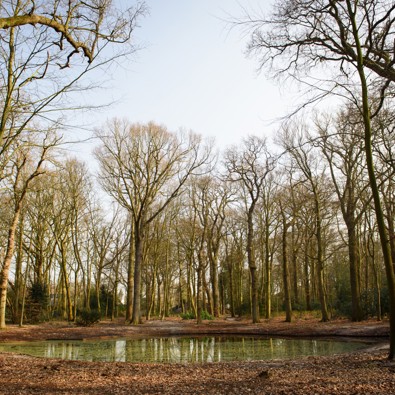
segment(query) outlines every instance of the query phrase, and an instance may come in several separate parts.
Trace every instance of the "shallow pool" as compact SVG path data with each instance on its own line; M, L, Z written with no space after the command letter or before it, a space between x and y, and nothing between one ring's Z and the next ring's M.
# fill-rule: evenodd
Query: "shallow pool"
M155 363L161 362L170 363L182 363L205 362L265 360L275 359L294 358L305 356L314 356L329 355L354 351L366 347L367 343L352 341L316 340L306 339L289 339L246 337L231 337L227 336L215 337L174 337L139 339L90 340L25 342L15 343L0 343L0 352L14 352L34 356L50 358L58 358L70 360L140 362Z

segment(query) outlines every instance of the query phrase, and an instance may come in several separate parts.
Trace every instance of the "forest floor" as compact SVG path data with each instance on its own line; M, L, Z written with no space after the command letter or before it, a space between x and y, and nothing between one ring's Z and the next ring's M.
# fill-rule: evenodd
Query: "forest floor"
M389 326L388 322L367 321L356 323L340 319L323 324L313 317L296 318L293 323L285 323L282 316L256 324L252 324L246 320L225 320L205 321L200 326L192 321L183 321L177 318L149 321L137 326L128 325L121 321L104 321L92 327L81 327L59 322L20 327L11 325L0 332L0 342L35 340L63 339L124 338L207 334L268 335L290 337L338 337L343 340L349 337L363 337L373 342L367 350L322 357L306 357L282 360L189 364L154 364L115 362L89 362L39 358L9 353L0 353L0 394L192 394L384 394L395 394L395 362L387 360Z

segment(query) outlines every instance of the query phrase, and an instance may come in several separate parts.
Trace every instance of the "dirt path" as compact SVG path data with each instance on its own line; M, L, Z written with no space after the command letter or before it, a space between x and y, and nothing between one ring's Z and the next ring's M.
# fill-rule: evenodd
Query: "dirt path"
M80 328L62 323L28 326L21 328L11 326L0 332L0 342L21 340L102 338L183 335L194 334L237 334L285 336L315 336L334 337L361 336L376 339L377 345L368 351L325 357L310 357L293 360L286 360L200 364L170 364L100 363L36 358L4 353L0 355L0 394L278 394L395 394L395 364L386 360L388 331L388 323L337 321L323 324L315 320L300 320L288 325L280 318L254 325L244 321L208 321L201 325L176 319L163 321L151 321L136 327L118 323L104 322L89 328Z

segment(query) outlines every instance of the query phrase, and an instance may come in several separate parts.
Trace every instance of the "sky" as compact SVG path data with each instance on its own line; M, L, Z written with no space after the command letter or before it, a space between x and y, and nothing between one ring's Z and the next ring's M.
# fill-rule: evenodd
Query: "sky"
M268 8L272 2L263 0L146 0L150 11L148 16L140 20L140 27L135 34L135 41L141 48L127 63L123 62L110 76L110 87L100 93L118 102L111 107L104 109L94 116L96 127L113 117L126 118L132 122L145 123L151 121L164 125L170 130L175 131L181 128L193 131L207 137L215 138L216 146L221 150L230 145L239 144L242 138L250 134L270 137L275 131L276 126L270 122L286 113L290 97L286 92L263 74L257 72L258 64L256 59L246 57L245 53L247 38L240 29L231 29L227 19L240 17L243 13L242 6L251 9Z

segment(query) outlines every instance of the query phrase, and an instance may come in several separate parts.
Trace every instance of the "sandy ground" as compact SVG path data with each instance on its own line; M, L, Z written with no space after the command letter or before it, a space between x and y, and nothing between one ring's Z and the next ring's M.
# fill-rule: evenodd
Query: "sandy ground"
M228 394L395 394L395 363L387 360L388 348L388 322L372 322L352 323L346 320L321 323L313 319L301 319L289 324L278 318L254 325L247 321L225 320L205 322L201 325L176 319L161 321L150 321L138 326L125 325L122 321L101 323L93 327L83 328L63 323L47 324L23 327L11 326L0 332L0 342L27 340L58 339L75 339L158 336L198 334L242 334L251 335L339 337L345 339L350 336L366 337L374 342L368 350L326 357L309 357L293 360L286 360L193 364L144 364L113 362L85 362L38 358L6 353L0 354L0 394Z

